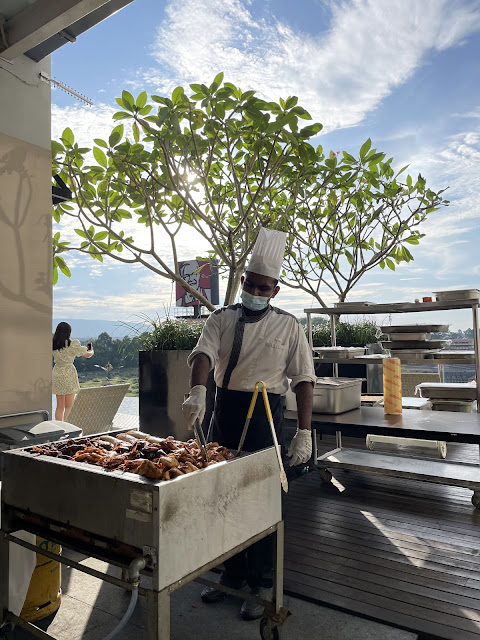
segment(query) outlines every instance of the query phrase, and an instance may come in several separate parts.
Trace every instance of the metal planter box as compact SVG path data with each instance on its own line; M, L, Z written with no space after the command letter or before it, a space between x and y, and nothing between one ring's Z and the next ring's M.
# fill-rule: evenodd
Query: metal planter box
M187 364L187 358L191 350L163 350L158 351L139 351L139 409L140 429L153 435L161 437L172 435L177 439L183 441L191 437L191 432L189 432L182 411L184 396L189 390L189 383L190 369ZM215 397L215 384L213 380L213 374L211 371L207 384L207 399L206 412L203 424L204 433L207 433Z

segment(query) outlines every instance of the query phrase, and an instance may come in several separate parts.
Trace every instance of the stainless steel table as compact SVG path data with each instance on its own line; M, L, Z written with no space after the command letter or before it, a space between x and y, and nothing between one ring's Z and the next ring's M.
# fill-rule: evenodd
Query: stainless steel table
M423 457L408 456L342 448L342 436L365 438L369 434L473 444L480 445L480 415L476 413L468 414L452 412L432 412L407 409L400 415L385 415L383 409L378 407L359 407L361 408L338 415L312 414L312 422L315 463L325 481L329 481L332 477L328 469L336 467L421 480L434 483L465 487L473 490L472 503L476 508L480 508L480 464L451 462ZM323 434L336 435L336 449L317 457L316 435L317 431ZM286 422L298 419L295 411L285 411Z

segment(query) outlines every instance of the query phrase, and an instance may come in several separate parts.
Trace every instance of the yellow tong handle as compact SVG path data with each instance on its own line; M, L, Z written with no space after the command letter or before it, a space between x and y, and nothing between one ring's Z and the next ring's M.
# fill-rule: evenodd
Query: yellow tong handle
M273 422L273 418L268 397L266 385L264 381L256 382L254 391L248 412L244 428L237 453L238 456L242 448L251 417L252 417L259 391L259 385L262 385L262 394L267 417L271 430L280 470L280 475L282 486L286 493L288 490L288 483L281 458L280 451L277 439Z

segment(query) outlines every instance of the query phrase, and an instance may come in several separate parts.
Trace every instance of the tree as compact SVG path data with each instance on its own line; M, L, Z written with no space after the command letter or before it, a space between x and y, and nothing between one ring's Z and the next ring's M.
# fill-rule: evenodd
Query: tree
M369 138L362 146L358 158L344 152L340 161L334 152L318 161L315 177L308 186L302 185L298 190L295 206L290 208L291 214L285 221L289 236L289 245L285 261L282 282L290 287L303 290L317 299L325 307L324 291L331 290L342 302L365 273L378 266L394 270L397 264L414 260L409 247L417 244L424 235L419 228L429 214L449 202L442 198L443 189L437 193L426 187L426 181L420 174L415 181L409 174L402 183L400 177L407 167L395 173L391 166L393 158L385 160L385 154L372 149Z
M115 126L106 140L95 138L92 161L89 148L80 148L70 128L65 129L60 140L53 142L53 173L60 176L73 192L74 204L58 204L52 214L57 223L64 217L71 218L79 239L78 243L62 241L59 231L54 234L54 283L58 277L58 269L68 276L70 272L62 254L69 251L79 251L101 261L106 256L127 264L141 264L158 275L179 283L210 310L215 309L203 295L197 292L180 276L176 240L184 227L191 227L210 244L209 256L216 258L228 276L225 304L233 302L248 258L260 226L283 227L302 185L309 177L317 159L316 151L307 141L323 128L318 122L299 129L299 121L312 119L294 96L274 103L257 98L254 91L243 92L231 83L224 82L220 72L209 87L203 84L190 84L193 94L188 98L182 87L177 87L170 97L151 96L153 104L147 104L147 95L144 91L135 99L127 90L116 100L121 109L113 117L115 121L124 120L131 124L127 132L122 124ZM161 240L169 240L170 256L163 255L158 249ZM146 239L141 238L140 229L147 229ZM131 218L139 224L132 232Z

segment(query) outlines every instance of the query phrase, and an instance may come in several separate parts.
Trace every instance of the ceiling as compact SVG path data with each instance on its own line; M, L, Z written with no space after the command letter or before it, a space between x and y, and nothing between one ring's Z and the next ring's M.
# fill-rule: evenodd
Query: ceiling
M130 3L133 0L0 0L0 58L10 61L23 54L36 62L41 60L65 44L76 40L78 36Z

